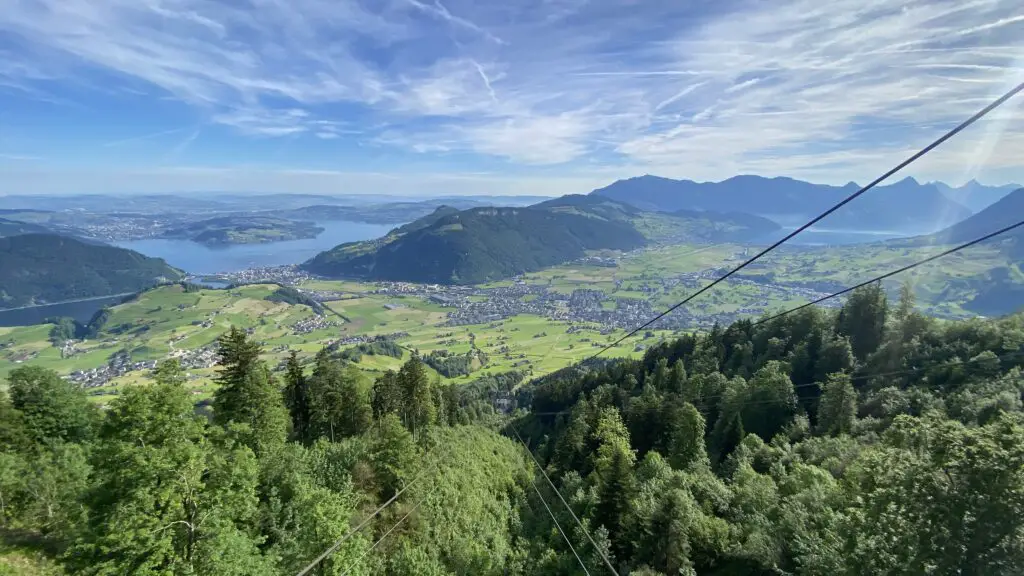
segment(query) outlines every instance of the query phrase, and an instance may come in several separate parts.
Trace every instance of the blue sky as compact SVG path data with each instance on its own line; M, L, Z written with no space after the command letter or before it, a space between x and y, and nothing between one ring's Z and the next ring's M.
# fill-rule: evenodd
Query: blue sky
M715 181L740 173L789 176L827 183L866 182L1024 78L1024 9L1017 0L880 1L874 0L702 0L673 2L625 0L439 0L0 0L0 193L145 192L215 190L432 194L555 194L587 191L617 178L647 173ZM1024 96L964 134L907 173L923 180L1024 182Z

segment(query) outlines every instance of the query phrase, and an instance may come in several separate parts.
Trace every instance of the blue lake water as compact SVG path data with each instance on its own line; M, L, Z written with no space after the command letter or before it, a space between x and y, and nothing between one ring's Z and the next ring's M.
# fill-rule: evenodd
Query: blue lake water
M45 319L53 317L70 317L82 323L88 322L96 311L105 306L112 306L121 302L126 296L116 296L114 297L104 297L74 302L61 303L10 310L0 310L0 327L35 325L43 323Z
M385 234L398 225L377 224L343 221L318 222L325 230L315 238L260 244L241 244L222 247L212 247L186 240L150 239L116 242L117 246L134 250L147 256L163 258L168 264L192 274L198 275L240 271L249 268L301 263L320 252L342 243L377 238Z
M844 245L879 242L892 239L907 237L908 234L892 231L851 230L831 229L822 229L813 227L802 232L787 242L788 245L797 246L811 246ZM759 240L763 243L771 243L781 238L796 229L796 227L785 227Z

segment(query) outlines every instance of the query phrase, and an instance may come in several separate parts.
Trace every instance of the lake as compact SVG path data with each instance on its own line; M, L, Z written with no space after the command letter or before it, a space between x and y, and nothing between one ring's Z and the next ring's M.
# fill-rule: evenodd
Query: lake
M785 244L796 246L810 246L843 245L879 242L892 239L908 237L908 234L892 231L852 230L832 229L822 229L813 227L802 232L790 240ZM798 227L785 227L759 240L764 243L770 243L775 242Z
M212 247L186 240L174 239L149 239L115 242L115 245L137 251L147 256L163 258L170 265L196 275L234 272L255 267L277 266L304 262L318 253L343 243L382 237L398 225L372 224L363 222L331 221L317 223L324 231L315 238L260 244L239 244L220 247Z
M40 324L46 319L52 317L70 317L82 323L88 322L96 311L105 306L115 305L124 300L125 296L115 296L81 300L73 302L61 303L9 310L0 310L0 327L21 326Z

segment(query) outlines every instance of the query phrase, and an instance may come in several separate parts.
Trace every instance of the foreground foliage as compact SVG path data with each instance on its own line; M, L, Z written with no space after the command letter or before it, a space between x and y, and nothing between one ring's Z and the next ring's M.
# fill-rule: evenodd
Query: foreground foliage
M573 368L525 385L519 372L486 377L463 387L441 387L418 356L372 380L328 348L306 370L294 355L279 374L267 368L258 344L237 328L220 337L221 366L212 411L196 407L175 360L157 366L154 385L127 388L103 414L85 400L84 392L47 370L29 366L12 371L0 412L0 574L272 575L296 573L397 493L397 500L324 560L316 575L570 575L603 573L605 557L623 574L1016 574L1024 563L1024 382L1024 316L954 323L937 322L914 313L909 289L894 306L876 286L857 291L837 313L808 309L766 323L744 322L653 346L644 358ZM571 515L517 442L521 435L573 511ZM581 558L577 561L540 497Z
M536 452L581 519L592 528L621 573L676 574L1017 574L1024 561L1024 420L1021 414L1024 358L1024 315L997 320L942 323L915 314L909 289L894 308L877 285L856 291L836 314L810 308L763 324L744 321L700 336L688 336L650 349L642 360L617 362L587 370L568 370L545 379L529 393L534 412L513 423L536 447ZM536 549L529 573L582 574L579 565L563 554L557 538L541 524L529 537ZM594 550L580 534L574 535L576 549ZM562 526L574 526L571 516L559 510ZM600 570L601 558L593 557L588 569Z

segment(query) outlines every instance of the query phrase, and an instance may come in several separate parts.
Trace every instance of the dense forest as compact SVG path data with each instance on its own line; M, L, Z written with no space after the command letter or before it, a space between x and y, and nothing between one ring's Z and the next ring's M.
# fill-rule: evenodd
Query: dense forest
M0 308L16 307L51 302L140 291L162 282L178 280L184 276L181 271L169 266L161 259L147 257L137 252L112 246L94 244L63 236L47 234L26 234L0 238Z
M195 406L181 368L171 360L157 366L153 385L128 387L104 412L93 408L82 391L42 367L22 367L10 373L8 393L0 397L0 530L4 548L33 552L40 572L103 575L221 575L295 574L340 538L351 535L312 573L382 575L606 574L606 561L620 574L1018 574L1024 562L1024 316L945 323L915 313L909 289L892 305L879 286L856 290L840 310L805 309L767 322L746 321L655 345L641 358L577 366L529 383L519 373L491 376L464 386L439 386L415 354L398 370L374 378L324 349L307 368L295 356L277 373L260 360L260 347L236 329L220 337L219 387L208 409ZM523 440L560 494L556 494L518 440ZM397 494L396 502L374 517L372 512Z

